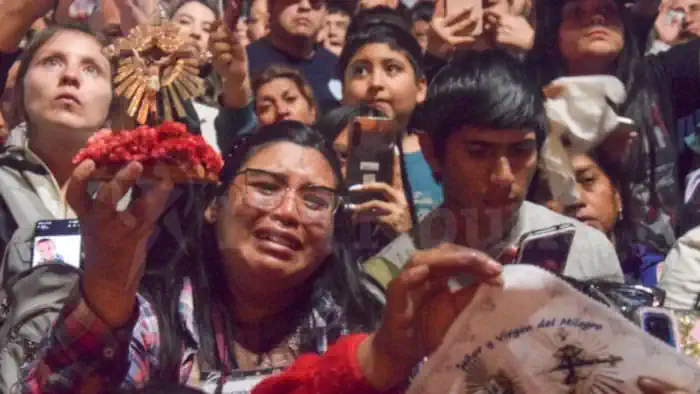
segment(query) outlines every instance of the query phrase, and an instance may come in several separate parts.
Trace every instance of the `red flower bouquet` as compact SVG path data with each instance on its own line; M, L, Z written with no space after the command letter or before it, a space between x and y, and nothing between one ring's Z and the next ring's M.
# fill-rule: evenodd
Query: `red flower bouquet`
M97 166L94 176L100 179L111 179L118 170L130 161L137 161L144 163L144 177L157 178L170 177L175 183L194 182L219 183L219 173L223 166L223 161L220 155L206 142L202 136L190 134L184 124L176 122L166 122L155 127L141 126L135 129L116 132L109 130L101 130L91 137L86 146L73 159L74 165L91 158Z

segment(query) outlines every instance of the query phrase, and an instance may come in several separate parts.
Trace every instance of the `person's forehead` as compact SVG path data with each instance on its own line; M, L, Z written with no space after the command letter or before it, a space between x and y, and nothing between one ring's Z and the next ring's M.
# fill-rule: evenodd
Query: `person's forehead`
M102 54L103 45L98 42L96 38L86 33L75 31L64 30L57 33L52 37L37 50L37 55L49 52L58 52L63 54L76 56L84 58L91 58L95 60L109 64L108 59Z
M530 141L534 141L536 138L536 134L534 130L517 128L507 129L497 129L485 127L477 127L468 125L464 125L455 131L456 137L464 141L469 141L499 144L510 144Z
M244 163L244 168L249 168L260 169L275 173L283 174L290 177L312 180L317 184L334 183L334 178L333 171L328 161L321 152L313 148L301 146L291 142L284 141L271 143L261 148L251 157ZM329 184L330 187L334 186Z
M213 10L205 5L197 1L188 1L178 8L174 15L174 16L187 15L187 16L208 19L214 20L216 16Z
M368 58L375 59L385 60L392 59L401 59L406 61L410 61L405 51L399 48L392 48L389 44L381 42L369 42L358 49L352 59L370 59Z

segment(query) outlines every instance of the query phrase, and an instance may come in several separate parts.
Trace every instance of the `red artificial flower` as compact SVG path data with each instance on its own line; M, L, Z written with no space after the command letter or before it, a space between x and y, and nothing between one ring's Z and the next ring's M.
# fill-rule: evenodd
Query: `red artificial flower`
M165 122L156 128L145 126L140 126L135 129L118 132L107 130L98 131L89 140L87 146L80 151L73 159L73 163L77 164L88 159L95 161L97 165L122 164L131 161L138 161L148 164L160 160L170 160L195 166L201 165L211 175L217 175L223 167L223 161L220 155L214 151L200 135L193 135L188 132L186 125L178 122Z

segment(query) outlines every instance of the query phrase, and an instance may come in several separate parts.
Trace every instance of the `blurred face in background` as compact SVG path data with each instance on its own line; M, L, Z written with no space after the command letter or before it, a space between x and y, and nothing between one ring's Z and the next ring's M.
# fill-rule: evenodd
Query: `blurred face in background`
M325 0L275 0L270 3L270 28L272 33L280 37L305 40L311 40L315 42L324 26L326 14L326 5Z
M274 124L283 120L295 120L307 124L312 124L316 118L316 112L314 107L310 100L303 94L298 84L290 78L277 78L260 86L256 93L256 113L261 124L264 125Z
M182 34L188 39L197 44L200 50L204 52L207 48L212 25L216 18L214 11L198 1L190 1L183 4L174 14L172 20L180 26Z
M610 68L619 55L624 45L623 24L620 6L613 0L569 0L562 9L562 23L559 29L558 36L559 48L569 67L570 72L586 65L592 65L587 69L592 69L598 72L604 72Z
M423 50L425 50L427 46L428 42L428 34L430 26L430 22L423 20L419 20L414 23L411 31Z
M622 202L620 194L609 177L590 156L581 154L572 157L572 166L575 173L579 198L575 203L565 208L565 214L601 231L611 239L618 219L619 213L622 208Z
M671 3L672 10L683 12L683 30L681 34L681 40L686 40L700 37L700 0L676 0Z
M324 47L336 55L339 56L344 46L347 32L351 19L348 14L341 12L335 12L327 15L325 22L324 42Z
M263 38L268 32L269 21L268 8L268 0L254 0L251 6L249 16L247 21L248 25L248 35L251 42Z

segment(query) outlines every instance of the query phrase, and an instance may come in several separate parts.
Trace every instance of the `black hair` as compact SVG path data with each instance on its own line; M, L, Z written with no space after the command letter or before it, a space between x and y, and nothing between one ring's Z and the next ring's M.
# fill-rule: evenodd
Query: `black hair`
M235 362L226 364L222 357L236 361L232 346L227 346L227 354L220 356L215 339L213 313L220 313L226 343L231 344L235 329L230 310L230 300L226 299L229 293L225 279L215 226L204 222L204 212L215 196L227 189L240 168L264 146L285 141L318 150L326 158L339 182L339 190L345 190L338 159L330 146L318 132L299 122L284 121L262 128L257 132L236 142L221 173L221 184L215 192L211 186L185 186L184 195L166 213L174 211L180 216L174 219L186 225L167 232L161 231L150 250L145 274L140 287L142 293L151 303L158 318L161 343L158 369L155 378L170 380L178 378L182 352L182 344L189 337L179 318L179 300L186 278L192 284L195 325L200 337L199 354L205 364L229 375L236 367ZM299 308L315 307L322 295L330 292L334 301L343 311L343 316L326 329L329 343L343 334L342 330L346 328L351 331L373 331L378 324L381 307L361 283L360 267L354 259L348 211L338 209L334 222L332 253L319 267L309 280L310 294L308 301L300 303ZM301 333L301 351L315 351L314 345L320 340L313 331ZM173 229L165 214L159 223L159 228Z
M419 21L431 22L435 9L435 4L432 2L424 1L420 1L412 7L410 11L413 25L414 24Z
M623 25L624 44L614 64L614 68L611 73L624 83L627 94L627 101L617 108L617 113L632 119L639 128L641 134L634 145L630 157L628 169L631 181L644 182L648 180L650 191L650 202L653 207L659 207L660 203L656 187L656 177L655 173L657 140L654 136L652 112L655 105L659 106L659 111L667 127L673 127L675 120L669 103L660 97L671 97L667 87L654 82L658 80L647 67L638 67L643 60L643 49L635 33L631 16L621 1L617 1ZM563 21L562 9L570 0L558 0L548 3L546 7L538 7L536 11L536 29L533 47L526 58L532 72L543 86L558 78L567 75L566 61L560 50L559 43L559 30ZM648 149L644 148L648 143Z
M410 17L408 18L397 11L383 6L363 10L356 15L348 28L346 42L338 62L336 73L339 79L343 82L345 71L350 61L359 49L369 44L379 43L386 44L393 50L400 51L406 55L413 67L417 78L424 78L423 55L422 49L412 33Z
M315 127L326 139L329 143L333 143L340 134L350 123L355 117L364 116L380 117L385 116L382 112L375 108L364 104L357 106L340 106L333 109L324 114L316 123Z
M536 82L521 62L504 50L496 49L482 52L468 52L457 57L438 73L431 84L426 101L420 109L421 114L418 118L422 129L429 134L434 143L436 157L442 157L448 136L463 126L499 129L526 129L535 131L539 148L548 133L543 94Z
M327 3L327 14L337 14L341 13L347 15L352 19L354 14L355 4L347 1L333 1L329 0Z

